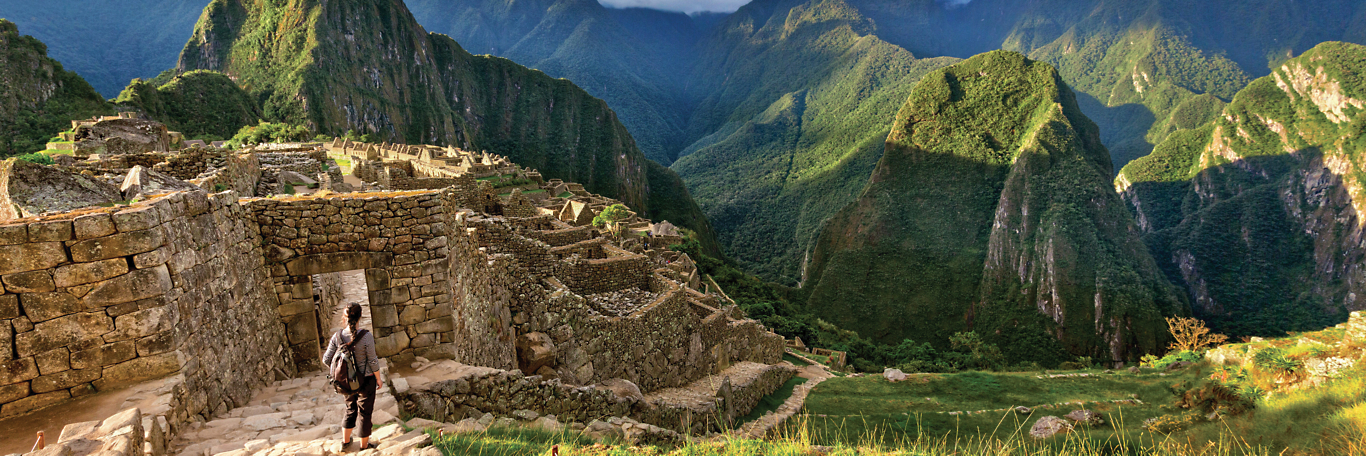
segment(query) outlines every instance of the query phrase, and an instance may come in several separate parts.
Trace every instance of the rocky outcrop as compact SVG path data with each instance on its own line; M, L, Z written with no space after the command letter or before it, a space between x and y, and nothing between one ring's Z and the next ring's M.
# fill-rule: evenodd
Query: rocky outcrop
M192 191L199 190L199 187L167 175L139 165L129 170L119 190L122 194L124 200L130 200L179 191Z
M1161 316L1184 313L1185 305L1141 243L1131 216L1109 186L1111 161L1093 123L1080 113L1073 94L1051 66L998 50L930 74L918 84L895 120L884 154L861 196L825 224L809 264L810 309L825 319L890 344L908 338L942 344L955 332L972 330L1002 347L1008 359L1057 363L1077 354L1121 362L1159 349L1166 330Z
M77 128L74 135L76 155L121 155L154 152L165 152L170 150L172 138L165 125L154 121L140 119L121 118L110 120L106 120Z
M17 159L8 159L0 167L0 221L35 216L43 213L62 211L117 202L123 199L118 188L99 179Z
M1238 93L1216 120L1199 128L1176 132L1150 155L1125 167L1114 183L1131 209L1143 221L1147 244L1171 280L1184 288L1198 314L1217 331L1235 335L1274 335L1326 326L1346 320L1346 311L1366 308L1366 249L1360 248L1366 235L1361 214L1366 208L1366 197L1362 196L1366 166L1361 159L1360 126L1366 107L1366 86L1359 78L1366 46L1326 42L1274 69L1271 75L1257 80Z

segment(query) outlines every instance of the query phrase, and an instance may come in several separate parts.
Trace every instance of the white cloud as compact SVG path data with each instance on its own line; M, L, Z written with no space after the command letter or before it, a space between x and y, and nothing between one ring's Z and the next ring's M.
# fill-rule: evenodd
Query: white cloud
M733 12L751 0L598 0L602 5L613 8L643 7L671 11L678 11L686 13L691 13L704 11L723 12Z

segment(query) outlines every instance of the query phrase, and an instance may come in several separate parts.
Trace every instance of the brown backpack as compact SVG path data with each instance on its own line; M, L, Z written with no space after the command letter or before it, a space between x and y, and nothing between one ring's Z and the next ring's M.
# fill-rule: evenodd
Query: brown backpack
M358 367L354 347L369 331L363 329L356 333L350 342L340 346L330 366L330 378L336 392L343 395L350 395L358 393L361 387L362 376Z

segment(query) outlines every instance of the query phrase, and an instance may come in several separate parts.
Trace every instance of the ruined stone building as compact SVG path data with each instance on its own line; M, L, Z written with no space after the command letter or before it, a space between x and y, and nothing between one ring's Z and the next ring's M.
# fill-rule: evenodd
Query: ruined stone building
M200 147L175 152L108 155L41 168L6 165L6 173L44 173L42 194L0 187L0 257L0 417L13 416L103 391L154 380L167 382L162 394L141 410L146 435L173 436L184 424L217 416L244 405L258 386L318 368L332 305L317 297L319 277L346 271L363 270L378 354L395 370L419 360L447 359L489 369L473 390L465 380L436 379L397 395L407 413L445 420L514 407L542 407L583 419L628 415L682 431L706 431L744 412L793 375L780 362L784 340L741 313L719 293L705 293L695 264L666 246L682 241L673 227L632 216L620 238L605 236L590 225L595 212L617 202L518 166L503 157L448 148L340 142L238 152ZM687 389L703 380L713 383L737 365L756 366L748 379L690 400L648 399L653 392ZM294 173L315 180L316 194L281 195ZM350 161L362 191L349 193L334 156ZM647 397L628 398L594 387L625 381ZM499 402L474 397L500 384ZM23 180L9 174L0 183Z

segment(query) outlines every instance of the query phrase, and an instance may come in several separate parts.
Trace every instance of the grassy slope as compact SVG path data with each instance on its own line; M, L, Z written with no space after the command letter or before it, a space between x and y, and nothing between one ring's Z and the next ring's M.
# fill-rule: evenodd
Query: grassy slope
M357 0L318 4L301 0L261 1L217 0L210 4L181 56L180 69L208 69L226 72L259 100L266 120L308 124L321 133L338 134L352 129L410 143L449 144L506 155L519 164L540 169L547 177L582 183L590 191L618 198L657 220L667 220L698 231L711 249L715 247L710 228L675 174L643 157L630 135L607 105L565 80L554 79L501 58L471 55L446 36L426 34L400 2Z
M14 23L0 19L0 157L40 151L55 133L70 129L70 120L86 118L96 114L110 114L113 110L88 83L73 72L65 71L60 63L47 56L47 47L37 39L26 35L20 35Z
M1346 234L1318 227L1318 242L1304 232L1318 207L1342 204L1324 200L1289 206L1282 200L1293 194L1299 173L1322 166L1317 160L1361 163L1366 119L1359 108L1347 108L1354 120L1335 124L1304 96L1292 101L1271 76L1258 79L1239 92L1220 117L1202 127L1175 132L1151 154L1123 168L1118 181L1144 222L1148 244L1174 282L1186 285L1200 313L1218 329L1236 335L1276 335L1288 331L1317 327L1346 318L1336 303L1347 293L1346 284L1333 278L1334 266L1316 263L1315 250L1340 243L1335 240ZM1342 43L1325 43L1286 63L1307 66L1312 73L1322 66L1328 79L1337 81L1345 96L1366 100L1366 81L1360 76L1366 67L1366 47ZM1359 200L1363 176L1357 164L1336 172L1349 192L1348 201ZM1189 271L1184 274L1178 260L1184 257ZM1290 76L1281 68L1276 73L1284 80Z
M930 70L952 63L953 59L918 60L905 51L871 36L862 17L840 0L782 1L755 2L727 19L708 40L692 89L701 101L691 122L691 136L703 136L671 167L683 177L720 234L728 253L750 271L787 284L799 282L802 261L820 223L857 195L880 154L887 130L884 116L902 102L911 83ZM706 75L727 74L725 82Z
M254 125L262 118L254 99L224 74L205 70L197 70L174 76L164 84L158 85L138 79L129 84L115 101L117 104L141 109L148 116L166 124L170 130L182 132L186 138L211 137L221 139L230 138L243 126Z
M1180 313L1181 303L1137 239L1129 214L1108 187L1109 159L1093 124L1079 112L1071 93L1051 67L1006 51L984 54L927 76L915 87L893 125L884 154L862 195L828 222L812 255L809 309L823 318L889 344L908 338L942 345L951 333L973 329L1004 349L1009 360L1053 364L1067 359L1063 350L1100 359L1124 359L1157 349L1162 315Z

